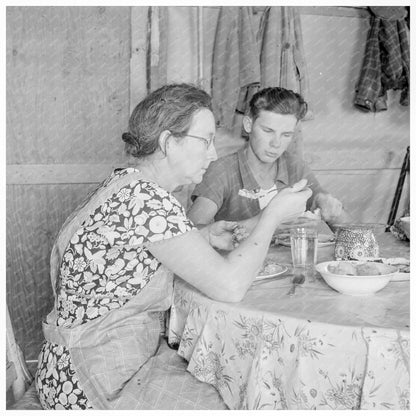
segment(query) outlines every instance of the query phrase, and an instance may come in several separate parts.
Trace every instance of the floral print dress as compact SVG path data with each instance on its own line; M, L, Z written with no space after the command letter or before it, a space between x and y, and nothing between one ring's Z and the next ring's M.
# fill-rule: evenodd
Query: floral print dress
M121 188L100 206L95 211L73 236L63 256L58 280L56 284L56 306L57 318L56 325L71 328L103 316L122 306L143 289L161 265L146 248L146 244L178 236L194 228L180 203L170 194L151 181L143 180L136 180ZM79 383L76 372L72 364L69 350L64 346L45 341L40 353L36 378L36 384L42 406L46 409L85 409L92 408ZM100 186L97 192L116 175L127 175L135 169L129 168L114 172L110 178Z

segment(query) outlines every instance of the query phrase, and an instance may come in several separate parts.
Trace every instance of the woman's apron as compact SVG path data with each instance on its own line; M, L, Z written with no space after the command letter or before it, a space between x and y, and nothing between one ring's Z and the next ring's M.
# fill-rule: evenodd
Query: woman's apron
M161 329L160 313L168 309L171 303L173 276L167 269L161 266L148 283L137 296L132 296L122 307L115 309L103 316L76 327L68 328L56 325L56 309L57 303L56 284L63 255L73 235L99 206L125 185L142 178L140 172L131 168L126 176L111 178L76 209L64 224L53 247L51 257L51 280L55 296L55 307L43 323L43 331L46 341L65 346L69 349L72 361L81 387L92 406L96 409L112 409L123 408L128 401L133 408L131 393L123 398L123 387L157 351Z

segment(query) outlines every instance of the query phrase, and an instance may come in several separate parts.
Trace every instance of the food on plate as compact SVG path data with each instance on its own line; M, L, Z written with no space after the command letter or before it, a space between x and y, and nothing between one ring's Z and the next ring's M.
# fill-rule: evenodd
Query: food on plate
M259 188L252 190L250 190L243 188L238 191L238 195L249 199L255 199L253 200L259 199L271 192L278 192L276 191L278 190L274 189L267 191ZM318 219L321 219L320 210L318 207L314 212L314 213L318 212L318 214L314 214L309 211L306 212L312 215L315 220L316 216L316 215L320 215ZM299 191L303 189L306 189L308 187L306 185L301 187L297 186L299 184L295 184L293 187L294 190ZM307 214L305 213L301 215Z
M400 273L410 273L410 265L407 265L399 264L395 266L399 267L398 268Z
M259 197L259 191L255 190L240 189L238 192L238 195L245 197L249 199L258 199Z
M384 257L368 257L360 259L363 260L361 261L380 263L395 266L398 268L399 273L410 273L410 260L406 258L402 257L382 258Z
M334 274L342 275L359 276L373 276L381 274L376 265L376 264L368 262L364 263L360 263L356 264L347 262L340 262L335 265L328 265L328 271Z
M396 258L392 258L382 259L382 262L386 264L393 265L398 267L400 273L410 273L410 260L405 258L397 257Z
M247 230L243 225L237 224L233 230L232 238L232 242L235 249L239 244L247 238L249 234Z
M281 270L282 272L282 266L279 265L270 261L266 261L265 263L258 273L258 276L262 276L274 274L279 273Z

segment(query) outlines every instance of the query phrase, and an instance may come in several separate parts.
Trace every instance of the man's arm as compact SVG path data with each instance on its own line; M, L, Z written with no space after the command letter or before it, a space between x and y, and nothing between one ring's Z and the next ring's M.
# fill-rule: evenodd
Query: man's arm
M302 160L298 160L297 163L299 163L301 168L300 167L297 177L295 178L295 182L301 178L306 178L309 186L313 193L312 197L308 200L307 205L307 210L313 210L315 204L315 200L318 194L326 194L327 192L321 185L313 172L309 166Z
M187 214L189 219L196 225L204 225L212 223L216 214L218 210L217 204L210 199L205 197L199 196L194 201L192 205Z
M187 214L188 216L195 225L205 225L214 222L214 218L218 210L216 203L209 199L205 197L199 196L194 200L193 204ZM248 219L238 221L238 224L244 226L249 233L256 225L261 214L257 214L257 215Z
M313 172L306 162L300 159L292 158L289 162L297 167L297 180L302 177L308 179L308 185L311 189L313 193L307 204L307 209L313 212L316 208L320 208L321 212L322 218L330 226L337 223L351 222L352 220L350 216L345 210L341 201L327 192L321 185Z
M322 217L323 220L332 228L333 225L339 223L345 223L352 222L352 218L345 210L341 201L334 197L330 194L326 193L318 193L314 199L314 203L312 208L320 208Z
M214 218L218 211L219 211L228 192L228 182L229 178L225 169L223 159L218 159L210 164L204 175L202 182L196 185L192 193L191 198L193 202L187 213L188 216L195 225L205 225L214 222Z

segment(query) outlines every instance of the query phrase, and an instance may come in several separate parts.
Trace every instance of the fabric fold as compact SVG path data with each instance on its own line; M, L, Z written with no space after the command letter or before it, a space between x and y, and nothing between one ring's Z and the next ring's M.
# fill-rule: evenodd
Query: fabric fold
M218 126L232 129L234 121L234 116L237 106L239 112L244 113L248 102L251 97L258 89L260 85L260 75L259 52L253 22L253 13L251 7L221 7L218 22L214 44L212 79L212 87L213 107Z
M282 87L299 93L305 100L308 104L308 111L303 120L313 119L312 105L309 88L309 80L303 46L302 29L299 14L296 7L267 7L263 15L261 20L258 34L258 38L261 43L260 63L261 69L261 87Z

